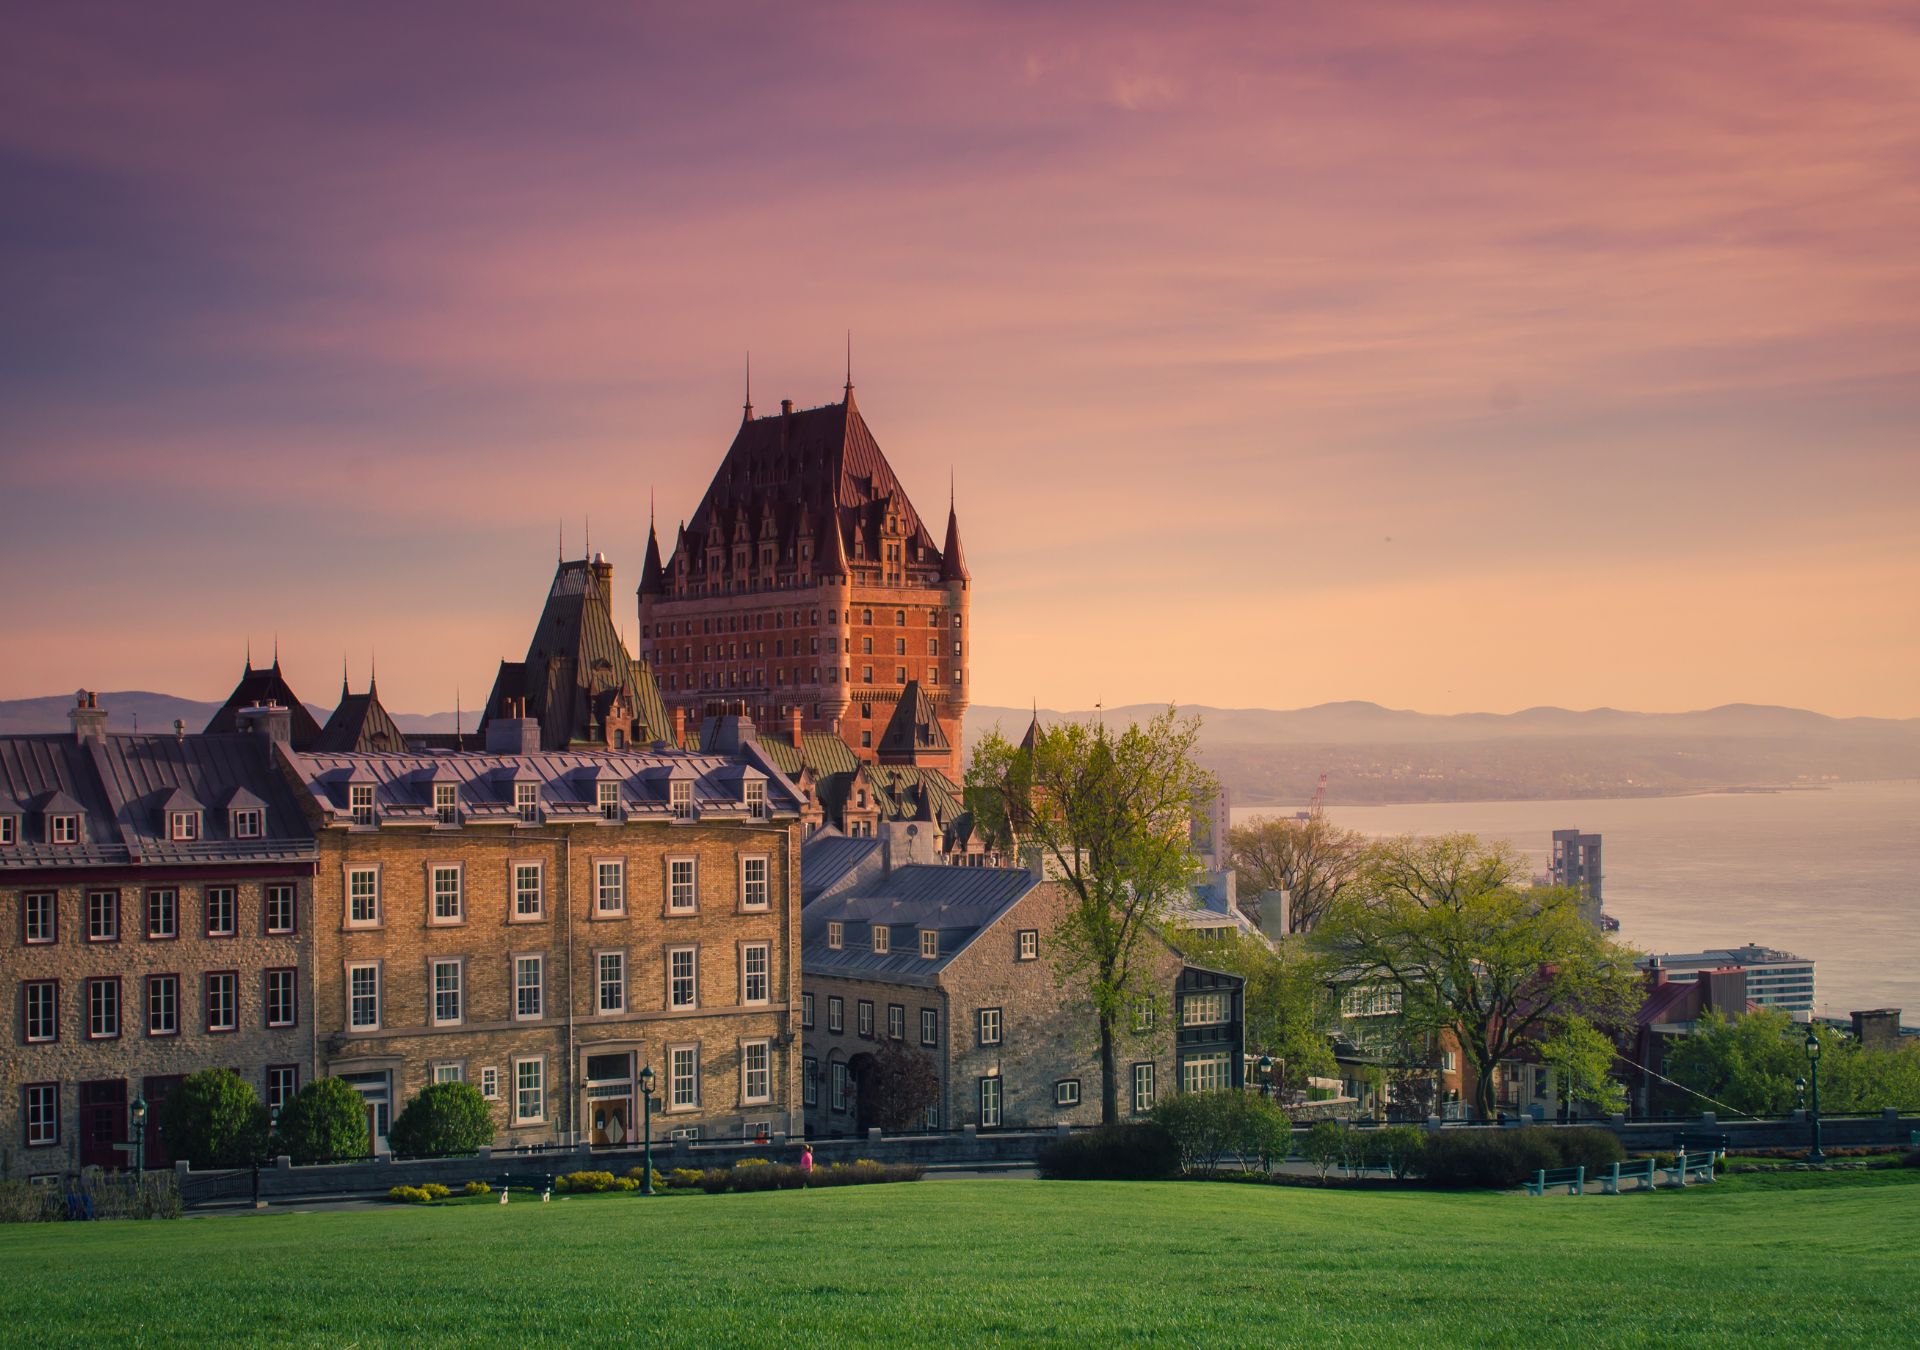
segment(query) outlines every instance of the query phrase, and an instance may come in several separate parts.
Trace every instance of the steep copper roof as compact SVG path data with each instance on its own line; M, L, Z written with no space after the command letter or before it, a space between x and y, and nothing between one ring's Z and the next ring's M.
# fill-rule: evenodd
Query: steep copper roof
M941 577L943 581L970 581L970 575L966 566L957 523L957 513L951 502L945 542L942 552L942 566Z
M241 678L231 695L204 728L205 734L232 734L239 731L238 713L245 708L272 704L290 709L291 743L294 749L310 748L322 731L319 723L285 681L277 657L268 668L255 668L248 662Z
M941 726L931 700L917 680L910 680L904 688L877 746L877 757L883 762L917 763L921 755L948 756L952 748Z
M376 684L371 681L367 693L358 695L351 694L343 678L341 699L311 748L318 751L332 752L351 751L402 751L409 748L407 738L383 707L378 698Z

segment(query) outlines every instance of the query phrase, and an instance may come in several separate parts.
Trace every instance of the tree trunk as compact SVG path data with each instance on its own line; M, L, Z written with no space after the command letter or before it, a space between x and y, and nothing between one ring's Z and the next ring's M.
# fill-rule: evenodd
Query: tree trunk
M1111 1016L1102 1014L1099 1019L1101 1087L1101 1120L1104 1125L1115 1125L1119 1119L1114 1034Z
M1475 1056L1476 1071L1475 1102L1476 1112L1482 1121L1492 1121L1497 1113L1497 1107L1494 1075L1497 1067L1497 1060L1483 1063Z

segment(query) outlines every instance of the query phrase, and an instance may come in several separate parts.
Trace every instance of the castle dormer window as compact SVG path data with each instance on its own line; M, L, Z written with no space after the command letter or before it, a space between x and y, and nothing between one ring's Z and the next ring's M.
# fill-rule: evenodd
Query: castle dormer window
M677 780L669 783L669 802L672 816L677 819L691 819L693 815L692 782L685 780Z
M201 812L181 810L168 812L168 835L171 840L185 842L199 840L201 833Z
M767 819L769 815L766 782L755 779L748 779L743 786L743 796L747 815L752 819L761 820Z
M433 786L434 809L436 822L445 825L453 825L458 823L458 791L457 784L449 783L438 783Z
M49 817L47 827L47 836L49 844L62 845L70 845L79 843L79 816L75 814L58 814Z
M18 816L13 814L0 815L0 847L13 846L17 844L19 835L18 828Z
M600 815L607 820L620 820L620 792L618 783L599 783L597 787L597 802Z
M230 833L234 839L259 839L264 833L264 812L258 808L239 808L232 811Z
M374 790L372 784L351 784L349 788L349 806L351 822L357 826L373 826L376 822Z
M521 821L527 823L539 823L539 789L536 783L516 783L514 793L514 804L516 813Z

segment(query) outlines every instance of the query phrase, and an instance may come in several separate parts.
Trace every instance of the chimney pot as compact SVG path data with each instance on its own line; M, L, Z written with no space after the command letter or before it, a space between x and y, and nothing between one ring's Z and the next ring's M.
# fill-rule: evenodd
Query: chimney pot
M784 399L780 402L783 415L791 415L794 410L794 405L792 399Z

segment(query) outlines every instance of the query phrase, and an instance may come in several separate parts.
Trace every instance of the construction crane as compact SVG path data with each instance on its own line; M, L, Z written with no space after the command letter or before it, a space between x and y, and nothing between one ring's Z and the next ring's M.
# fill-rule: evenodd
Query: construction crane
M1319 818L1323 813L1328 774L1323 771L1319 777L1317 785L1306 810L1296 812L1294 816L1295 821L1306 822Z

